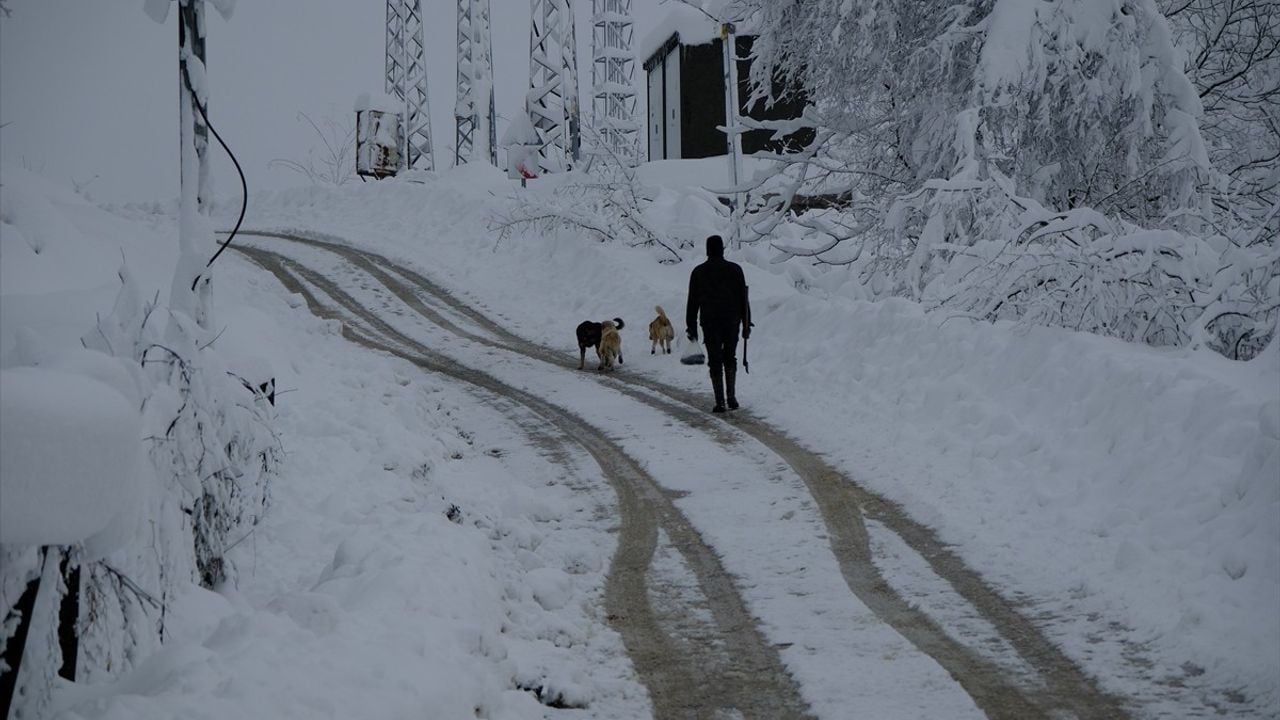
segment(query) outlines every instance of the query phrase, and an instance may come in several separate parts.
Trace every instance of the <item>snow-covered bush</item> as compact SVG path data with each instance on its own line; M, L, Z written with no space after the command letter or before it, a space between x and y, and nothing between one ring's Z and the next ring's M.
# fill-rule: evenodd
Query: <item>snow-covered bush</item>
M746 227L781 252L780 258L826 266L848 266L868 297L902 296L964 316L1058 326L1162 346L1208 346L1233 359L1251 359L1273 336L1280 307L1280 249L1266 227L1242 227L1198 234L1171 228L1147 228L1082 206L1057 212L1013 191L1013 182L995 171L986 179L960 177L928 181L918 190L895 197L885 210L865 197L853 196L839 206L816 209L797 215L770 209Z
M174 313L159 313L156 301L141 302L128 272L121 271L122 287L112 314L99 320L96 328L82 338L85 347L132 360L144 369L145 384L143 414L151 460L182 516L181 532L190 533L191 541L174 545L192 548L193 567L201 584L211 588L229 577L224 555L226 548L261 518L268 502L267 483L279 460L278 443L271 428L272 408L262 390L232 374L210 343L202 345L195 340L203 334L186 316ZM157 314L169 321L161 324Z
M1065 327L1156 345L1209 345L1231 357L1252 357L1275 328L1280 273L1280 255L1267 245L1238 243L1224 236L1199 236L1168 229L1146 229L1083 207L1056 213L1029 199L1011 195L1008 181L970 184L940 181L898 201L890 211L890 227L901 242L892 246L912 249L895 275L902 284L899 293L917 297L929 307L943 308L990 321L1005 319Z
M232 576L225 552L255 526L268 505L268 481L280 462L279 443L272 429L273 409L264 393L231 374L204 333L185 317L141 298L129 271L120 270L121 287L112 310L81 338L84 349L78 353L42 354L19 347L19 361L34 364L5 370L7 380L20 381L26 390L51 388L31 405L5 392L5 441L37 440L51 449L40 457L6 453L6 489L27 475L45 496L65 485L68 496L48 499L7 496L27 521L8 525L0 549L0 603L8 613L0 630L1 652L25 620L29 629L22 663L23 709L39 717L60 662L56 606L68 592L77 592L81 610L74 631L77 641L76 679L89 680L126 671L165 640L165 611L181 588L197 582L211 588ZM34 608L20 614L11 611L39 578L39 592ZM68 410L45 409L63 396L77 408ZM29 466L38 462L48 467L11 468L11 459ZM54 392L69 382L87 389ZM58 459L58 446L77 454ZM78 568L79 587L67 587ZM39 536L19 537L24 527ZM44 375L62 379L39 384Z

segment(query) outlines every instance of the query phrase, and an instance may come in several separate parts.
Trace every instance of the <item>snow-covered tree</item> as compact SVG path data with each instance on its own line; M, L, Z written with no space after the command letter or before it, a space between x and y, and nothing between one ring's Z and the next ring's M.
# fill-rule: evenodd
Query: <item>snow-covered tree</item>
M825 0L782 4L758 0L741 0L742 10L756 17L761 31L752 78L759 95L771 91L770 73L781 73L789 87L807 87L825 126L874 141L868 170L915 184L964 172L982 179L984 163L994 163L1028 196L1057 209L1080 205L1115 207L1144 222L1159 219L1178 208L1196 205L1196 175L1209 165L1195 121L1200 112L1199 98L1184 75L1165 21L1152 0L1079 0L1031 3L1014 0L887 2L880 0Z
M1215 183L1213 189L1220 192L1220 203L1233 203L1243 212L1254 215L1263 214L1280 199L1280 4L1272 0L1160 0L1161 7L1170 21L1177 43L1185 53L1185 71L1195 86L1204 108L1201 126L1213 165L1228 178L1225 183Z
M817 127L817 140L801 154L776 157L777 171L750 181L746 240L766 239L785 256L850 267L870 295L901 295L973 316L1061 325L1157 344L1209 344L1230 355L1248 357L1270 336L1276 318L1280 271L1267 207L1250 221L1225 219L1212 184L1218 175L1199 129L1202 94L1183 72L1185 58L1154 0L989 0L897 2L882 0L817 0L789 3L737 0L734 11L759 31L752 71L754 94L767 99L778 87L805 89L813 104L799 122L746 124L785 132L802 123Z

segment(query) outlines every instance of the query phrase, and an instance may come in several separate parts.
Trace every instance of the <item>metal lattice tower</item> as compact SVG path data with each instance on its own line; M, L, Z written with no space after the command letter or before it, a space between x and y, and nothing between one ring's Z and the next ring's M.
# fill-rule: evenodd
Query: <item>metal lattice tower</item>
M496 132L489 0L457 0L457 70L455 116L455 166L475 160L486 159L496 166Z
M627 166L633 166L637 160L639 148L639 125L636 119L635 58L632 49L634 27L631 12L631 0L593 0L593 22L592 45L593 57L592 78L593 82L592 121L601 146L598 150L612 154Z
M541 138L540 157L543 171L569 170L578 160L580 153L580 120L575 27L571 0L531 0L530 71L530 88L526 98L526 107L533 125Z
M434 169L420 0L386 0L386 92L402 100L405 104L402 119L401 157L406 169Z

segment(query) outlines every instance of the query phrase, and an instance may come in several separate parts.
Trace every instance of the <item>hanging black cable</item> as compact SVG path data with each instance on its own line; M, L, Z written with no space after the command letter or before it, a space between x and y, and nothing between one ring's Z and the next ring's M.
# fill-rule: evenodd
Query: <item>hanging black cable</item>
M236 169L242 186L242 206L236 223L231 232L206 264L206 268L210 267L217 258L230 244L241 225L247 209L247 183L242 168L234 154L210 122L204 107L194 89L189 76L184 68L183 81L192 98L194 104L209 129L227 153ZM193 282L191 289L194 291L201 277L197 275Z

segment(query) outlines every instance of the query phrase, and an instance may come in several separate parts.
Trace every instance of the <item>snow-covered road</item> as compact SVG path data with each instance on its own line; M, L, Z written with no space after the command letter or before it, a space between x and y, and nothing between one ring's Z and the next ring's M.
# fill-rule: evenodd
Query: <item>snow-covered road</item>
M847 717L851 707L875 717L1123 717L1121 701L1103 693L1023 616L922 526L774 428L743 411L723 422L701 411L702 399L633 371L612 376L577 372L565 355L518 338L419 274L368 251L312 237L258 234L245 254L305 298L314 313L342 319L346 337L468 384L487 397L503 398L532 444L572 442L588 453L617 496L618 544L606 579L605 616L621 636L659 717L793 717ZM674 582L662 572L663 556L672 560L693 583Z

